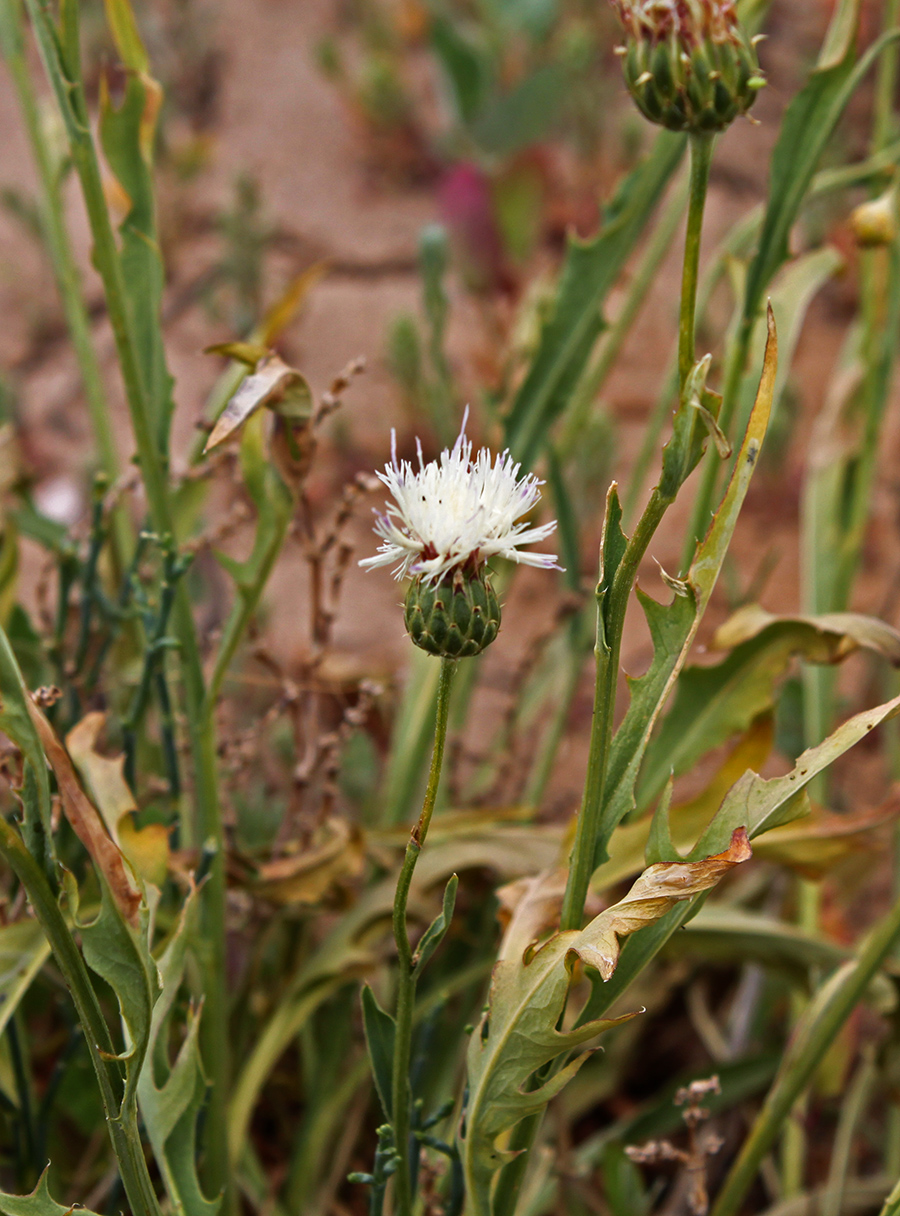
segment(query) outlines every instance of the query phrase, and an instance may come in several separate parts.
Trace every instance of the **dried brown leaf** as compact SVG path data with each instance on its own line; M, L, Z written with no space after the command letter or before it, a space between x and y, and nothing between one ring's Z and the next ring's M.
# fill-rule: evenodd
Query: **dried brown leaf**
M566 961L570 969L579 958L585 965L595 968L604 980L611 978L618 962L620 950L619 938L628 935L657 920L679 901L692 897L716 885L727 872L750 858L752 854L746 829L742 827L733 832L729 846L724 852L695 862L662 863L651 866L638 878L625 898L596 917L568 947Z
M261 407L275 408L279 414L296 422L307 420L312 416L312 394L306 381L300 372L286 364L277 354L271 353L257 364L255 371L245 377L219 417L209 436L204 451L208 452L230 437Z
M45 716L33 703L29 702L29 712L40 739L42 747L56 776L64 812L69 822L108 885L109 890L125 921L134 928L139 928L138 911L143 900L131 876L123 854L106 830L102 816L87 796L79 783L71 759Z

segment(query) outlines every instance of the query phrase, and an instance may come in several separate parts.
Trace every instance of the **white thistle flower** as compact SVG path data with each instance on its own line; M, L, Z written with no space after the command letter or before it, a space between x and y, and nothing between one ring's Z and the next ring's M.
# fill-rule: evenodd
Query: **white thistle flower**
M477 570L492 557L498 556L533 566L559 569L555 555L519 551L519 547L547 539L556 527L555 520L532 528L522 521L539 499L541 482L532 473L519 477L520 466L506 451L493 458L488 448L482 448L472 460L472 444L465 434L468 410L453 449L444 449L438 460L424 463L420 442L418 471L407 461L397 461L396 436L392 431L392 460L378 476L394 497L385 514L377 513L376 532L383 540L376 556L359 561L361 566L370 568L396 564L395 577L413 576L427 584L437 582L455 569Z

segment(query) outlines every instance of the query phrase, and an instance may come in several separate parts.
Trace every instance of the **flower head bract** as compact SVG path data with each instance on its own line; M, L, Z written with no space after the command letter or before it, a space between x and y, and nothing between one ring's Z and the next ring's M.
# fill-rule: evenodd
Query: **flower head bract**
M556 568L556 555L519 551L519 547L544 540L556 529L555 521L533 527L523 520L540 498L540 482L533 474L520 475L520 466L507 451L493 457L488 449L482 447L474 458L472 444L465 434L466 417L453 449L445 449L437 460L425 463L419 442L418 470L408 461L396 459L396 436L392 435L392 460L378 476L394 497L384 514L378 513L375 531L383 539L376 556L360 561L364 568L396 564L395 575L398 579L408 575L432 584L457 569L475 571L495 555L537 567Z

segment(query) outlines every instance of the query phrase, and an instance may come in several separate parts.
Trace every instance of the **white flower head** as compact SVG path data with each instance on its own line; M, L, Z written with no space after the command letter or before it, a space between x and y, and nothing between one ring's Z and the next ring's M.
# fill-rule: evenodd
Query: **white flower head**
M425 463L418 440L418 471L409 461L397 461L396 436L392 431L392 460L378 476L394 498L384 514L376 512L375 532L383 539L376 556L359 561L364 568L396 564L395 577L412 576L433 584L451 572L465 567L474 572L495 555L532 566L559 569L555 555L520 551L518 547L545 540L556 528L555 520L532 528L523 519L540 498L540 481L532 474L519 475L520 467L506 451L492 458L490 450L481 447L473 461L471 441L465 435L468 410L453 449L444 449L438 460Z

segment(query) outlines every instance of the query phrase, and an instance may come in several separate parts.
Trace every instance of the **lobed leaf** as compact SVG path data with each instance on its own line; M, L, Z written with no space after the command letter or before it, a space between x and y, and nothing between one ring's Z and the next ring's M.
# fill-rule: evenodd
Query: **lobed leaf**
M48 1178L50 1166L49 1165L44 1170L34 1191L29 1195L17 1196L0 1192L0 1212L5 1216L69 1216L76 1209L76 1205L63 1205L54 1200L50 1194ZM77 1210L80 1216L98 1216L95 1212L78 1205Z
M606 859L606 846L616 826L635 807L634 788L654 727L683 667L722 566L759 455L772 404L778 358L778 342L772 310L768 314L769 337L757 396L730 481L706 537L698 546L684 586L685 595L676 595L670 605L664 606L638 591L638 597L646 615L655 651L647 672L637 679L628 679L631 697L628 710L612 742L596 860L597 864Z
M203 1072L198 1039L201 1009L191 1007L188 1012L186 1028L174 1061L170 1060L168 1046L175 1001L183 980L188 947L196 930L196 889L192 888L183 906L176 930L159 960L160 992L152 1011L146 1055L137 1084L137 1094L142 1118L171 1202L178 1216L214 1216L221 1205L221 1196L211 1201L204 1195L196 1173L197 1121L207 1096L207 1083Z
M546 918L548 898L560 898L559 875L544 875L526 885L506 932L493 977L488 1009L472 1036L467 1056L469 1094L462 1144L468 1196L473 1216L489 1216L492 1177L511 1155L496 1148L497 1137L529 1115L541 1111L581 1067L588 1055L578 1055L554 1073L548 1067L579 1045L585 1044L607 1029L631 1018L633 1014L610 1020L592 1020L568 1030L558 1029L566 1005L573 966L578 960L608 979L615 969L619 953L619 939L655 921L676 904L712 887L725 873L751 856L745 832L738 830L722 855L691 863L666 863L649 868L624 899L595 918L582 930L556 934L535 950L527 940Z

